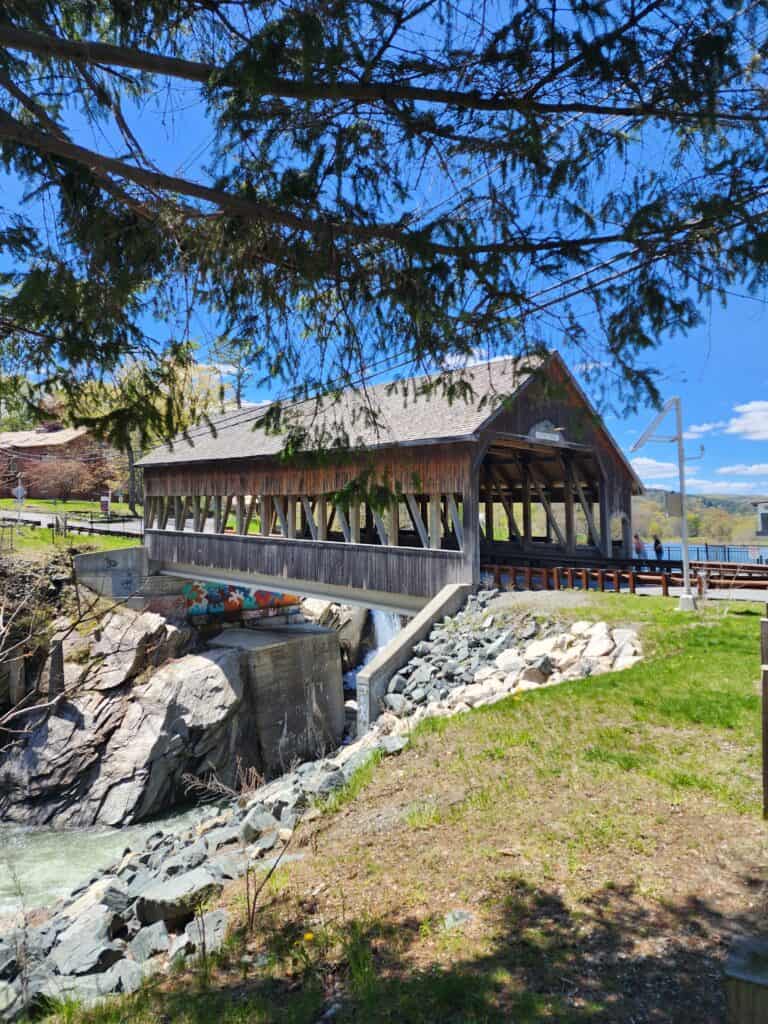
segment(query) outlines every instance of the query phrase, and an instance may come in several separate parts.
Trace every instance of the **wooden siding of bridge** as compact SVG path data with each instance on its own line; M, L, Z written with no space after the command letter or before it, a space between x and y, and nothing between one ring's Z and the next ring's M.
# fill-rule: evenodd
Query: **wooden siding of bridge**
M618 453L599 418L592 415L575 385L555 360L550 366L546 377L536 376L521 389L509 407L500 411L491 424L490 429L527 437L535 425L547 420L562 428L565 441L590 447L602 471L607 515L631 515L631 479L627 466ZM578 453L572 456L578 460Z
M153 529L145 531L144 538L149 558L166 566L193 565L202 571L247 573L293 581L322 581L339 584L354 590L376 591L430 598L448 583L472 582L472 569L462 552L428 549L401 548L339 542L322 542L250 535L208 534Z
M417 494L466 492L470 478L471 447L464 443L398 447L370 451L361 456L340 456L335 464L298 459L284 465L275 459L244 459L240 462L205 463L150 467L144 469L144 487L147 497L266 494L281 495L326 495L340 491L366 471L374 473L375 482L386 482L392 487L398 487L405 493Z

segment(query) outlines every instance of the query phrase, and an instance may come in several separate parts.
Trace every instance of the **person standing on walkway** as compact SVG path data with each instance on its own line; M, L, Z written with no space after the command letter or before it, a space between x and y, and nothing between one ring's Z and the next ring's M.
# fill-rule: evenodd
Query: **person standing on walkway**
M636 559L641 559L645 557L645 545L638 533L635 533L633 539L633 545Z
M661 561L663 557L663 547L662 543L660 539L657 535L654 535L653 540L653 545L656 558L657 561Z

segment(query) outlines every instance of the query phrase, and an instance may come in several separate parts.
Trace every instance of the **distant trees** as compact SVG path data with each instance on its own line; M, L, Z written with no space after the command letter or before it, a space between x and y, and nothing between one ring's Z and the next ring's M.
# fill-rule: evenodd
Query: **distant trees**
M30 497L56 498L67 502L73 495L82 496L95 496L100 486L99 474L95 467L79 459L52 456L27 463L24 470L24 482Z

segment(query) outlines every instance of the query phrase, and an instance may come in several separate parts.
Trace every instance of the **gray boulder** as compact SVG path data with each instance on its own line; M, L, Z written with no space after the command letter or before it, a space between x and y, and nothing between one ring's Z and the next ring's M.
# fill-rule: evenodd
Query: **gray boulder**
M226 937L229 916L226 910L218 909L206 913L192 921L184 930L189 943L188 952L200 955L204 953L208 955L221 949Z
M170 938L165 924L162 920L141 929L136 935L130 944L130 952L136 962L144 962L159 953L167 952L170 945Z
M246 844L252 842L265 833L272 831L277 832L280 826L279 821L261 805L257 805L247 814L241 825L239 835Z
M384 703L388 709L392 711L396 715L402 715L406 710L408 706L408 701L401 693L389 693L384 698Z
M162 869L166 876L171 877L191 870L197 867L206 860L208 852L208 846L205 839L200 839L190 845L183 848L177 853L161 861Z
M121 686L132 679L150 664L158 664L162 647L167 635L167 623L163 617L149 612L137 615L121 610L110 615L102 624L100 640L91 645L91 655L95 660L85 679L86 686L93 689L106 690Z
M87 910L59 935L57 944L48 958L60 975L81 975L104 971L124 955L124 944L112 940L112 932L115 916L113 912L104 907L97 905Z
M145 925L161 921L173 927L181 927L193 918L196 907L221 893L223 887L221 881L205 867L198 867L189 872L172 878L166 881L157 881L151 884L143 891L136 904L136 914L140 922Z

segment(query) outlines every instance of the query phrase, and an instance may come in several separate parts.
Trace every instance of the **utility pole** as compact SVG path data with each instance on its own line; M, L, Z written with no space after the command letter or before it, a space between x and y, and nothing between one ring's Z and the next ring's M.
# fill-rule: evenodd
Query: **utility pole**
M683 611L696 611L696 599L690 587L690 570L685 475L685 458L681 399L675 395L665 403L662 409L631 449L633 454L650 441L677 443L680 500L681 506L681 537L683 568L683 592L680 598L679 609ZM674 407L675 412L676 432L672 437L653 436L655 430Z

